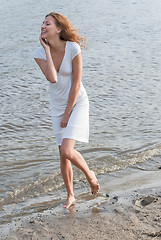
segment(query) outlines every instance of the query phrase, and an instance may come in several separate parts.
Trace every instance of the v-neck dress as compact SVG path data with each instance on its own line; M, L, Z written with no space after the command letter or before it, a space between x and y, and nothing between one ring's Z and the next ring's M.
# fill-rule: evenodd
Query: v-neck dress
M81 85L76 102L73 108L66 128L61 128L61 121L66 108L71 88L72 88L73 80L72 61L76 55L78 55L81 51L80 46L75 42L67 41L66 43L64 56L59 69L59 72L57 72L58 79L57 83L49 83L50 91L50 101L51 115L52 123L57 145L60 146L64 138L75 139L73 140L84 142L88 142L89 138L89 103L87 93L81 81ZM36 48L32 57L42 59L46 61L46 56L44 48L41 46Z

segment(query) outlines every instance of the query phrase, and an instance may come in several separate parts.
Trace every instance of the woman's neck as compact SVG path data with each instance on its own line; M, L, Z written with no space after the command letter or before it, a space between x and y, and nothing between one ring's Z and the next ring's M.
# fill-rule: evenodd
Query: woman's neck
M51 50L60 50L62 48L63 49L65 45L65 41L64 41L60 39L53 39L55 40L51 39L53 40L49 41L49 43Z

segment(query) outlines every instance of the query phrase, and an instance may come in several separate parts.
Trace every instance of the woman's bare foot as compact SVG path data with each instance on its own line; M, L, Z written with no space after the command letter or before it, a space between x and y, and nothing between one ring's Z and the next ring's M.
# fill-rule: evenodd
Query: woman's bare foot
M72 196L68 196L65 202L64 207L64 208L68 209L73 205L74 205L75 202L75 198L73 194Z
M94 172L92 170L91 173L91 178L89 179L88 180L91 187L91 190L92 194L96 195L98 192L100 188L99 182L98 181L96 177Z

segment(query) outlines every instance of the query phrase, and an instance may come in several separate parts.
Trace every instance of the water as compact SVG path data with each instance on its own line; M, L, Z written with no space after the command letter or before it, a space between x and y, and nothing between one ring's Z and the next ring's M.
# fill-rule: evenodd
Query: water
M159 0L124 1L118 0L98 1L93 4L92 0L71 1L63 0L54 2L50 0L42 1L12 0L4 1L0 0L1 39L0 52L0 67L1 71L0 98L1 113L0 124L1 139L0 148L0 223L10 222L14 217L42 211L55 207L61 203L61 198L65 198L65 190L60 173L58 150L56 146L50 119L48 83L38 68L32 57L32 52L39 44L40 27L45 15L51 11L58 11L68 16L87 38L87 48L83 52L83 82L88 94L90 102L90 144L77 143L77 148L83 155L89 165L100 177L109 172L116 171L144 162L149 161L149 168L156 169L156 163L160 165L161 145L161 93L161 56L160 52L161 26L161 19L160 14L161 4ZM78 170L74 169L74 186L76 193L89 191L84 177Z

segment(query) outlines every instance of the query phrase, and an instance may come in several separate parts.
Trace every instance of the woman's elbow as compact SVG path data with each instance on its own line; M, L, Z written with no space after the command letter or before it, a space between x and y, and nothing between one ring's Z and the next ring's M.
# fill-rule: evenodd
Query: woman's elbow
M78 92L80 90L81 86L81 85L82 84L79 83L75 84L75 88Z
M57 83L57 78L47 78L47 80L51 83Z

